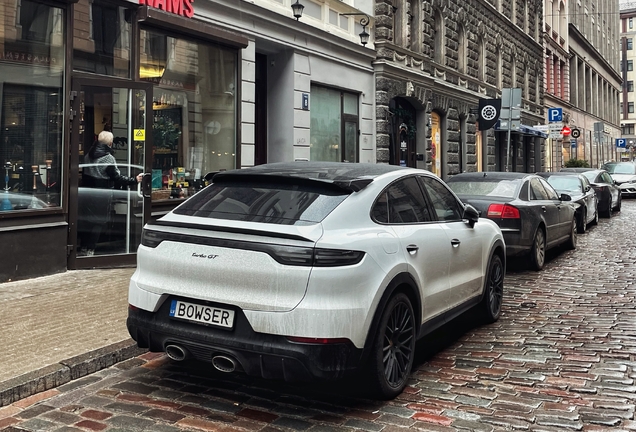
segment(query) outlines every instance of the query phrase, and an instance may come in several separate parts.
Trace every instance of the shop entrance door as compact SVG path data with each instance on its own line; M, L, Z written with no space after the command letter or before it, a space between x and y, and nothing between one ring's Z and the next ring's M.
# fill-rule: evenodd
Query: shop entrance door
M151 100L152 86L144 83L114 82L110 85L93 79L74 79L72 89L71 156L69 206L69 269L128 264L134 264L143 226L150 215L150 175L145 175L143 181L138 183L132 179L145 172L150 172L145 150L147 139L150 146L152 114L148 112L147 100ZM111 132L113 136L112 146L103 145L98 139L102 131Z

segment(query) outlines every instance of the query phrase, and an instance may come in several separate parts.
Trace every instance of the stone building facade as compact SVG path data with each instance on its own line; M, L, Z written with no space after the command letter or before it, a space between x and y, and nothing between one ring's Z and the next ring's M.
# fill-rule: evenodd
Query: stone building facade
M505 170L527 172L541 170L543 140L530 126L543 122L542 2L538 0L469 0L462 2L446 0L376 0L375 11L376 15L375 42L378 57L374 64L376 75L377 162L426 168L444 178L463 171L482 171ZM502 88L522 88L522 126L511 133L510 146L505 132L495 130L479 131L476 116L479 98L500 98Z

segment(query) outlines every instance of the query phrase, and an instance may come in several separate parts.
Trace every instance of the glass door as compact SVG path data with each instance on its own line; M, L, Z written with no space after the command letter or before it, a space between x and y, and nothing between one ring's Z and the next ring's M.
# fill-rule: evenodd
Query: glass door
M149 215L150 200L142 192L142 179L146 165L145 150L149 120L147 102L151 88L145 84L133 84L106 86L91 80L75 80L72 95L73 102L71 171L69 213L71 250L69 254L69 268L78 268L96 265L95 258L101 259L105 265L115 261L132 262L141 240L141 232L145 221Z

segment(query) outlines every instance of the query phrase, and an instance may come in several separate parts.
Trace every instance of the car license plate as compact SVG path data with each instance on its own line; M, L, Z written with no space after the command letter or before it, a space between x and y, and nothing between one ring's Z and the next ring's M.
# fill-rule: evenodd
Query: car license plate
M227 328L232 328L235 314L233 310L224 309L215 307L189 303L176 300L172 300L169 315L171 317L195 322L205 324Z

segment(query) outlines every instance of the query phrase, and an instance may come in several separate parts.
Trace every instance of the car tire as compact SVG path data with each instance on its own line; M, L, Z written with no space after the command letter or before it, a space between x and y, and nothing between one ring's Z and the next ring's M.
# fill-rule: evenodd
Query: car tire
M611 218L613 209L612 206L611 197L607 209L602 212L602 216L605 218Z
M577 224L577 227L578 233L582 234L586 232L587 222L587 209L583 209L581 213L581 216Z
M578 237L577 236L578 229L577 228L577 223L576 218L573 218L570 231L570 234L567 241L565 245L567 249L572 250L576 249L577 241Z
M622 195L619 195L618 203L617 204L614 209L615 211L619 212L621 211L622 201Z
M544 266L545 262L546 250L546 240L544 228L540 226L536 230L530 254L531 267L537 271L541 270Z
M415 316L411 302L405 293L398 293L389 300L380 318L377 334L375 336L369 360L369 374L370 382L376 395L382 399L392 399L401 393L405 387L409 378L414 358L416 330Z
M491 258L489 263L484 286L484 291L481 306L481 311L483 318L486 323L492 323L498 320L501 314L503 298L503 289L505 273L505 269L501 257L495 253Z

